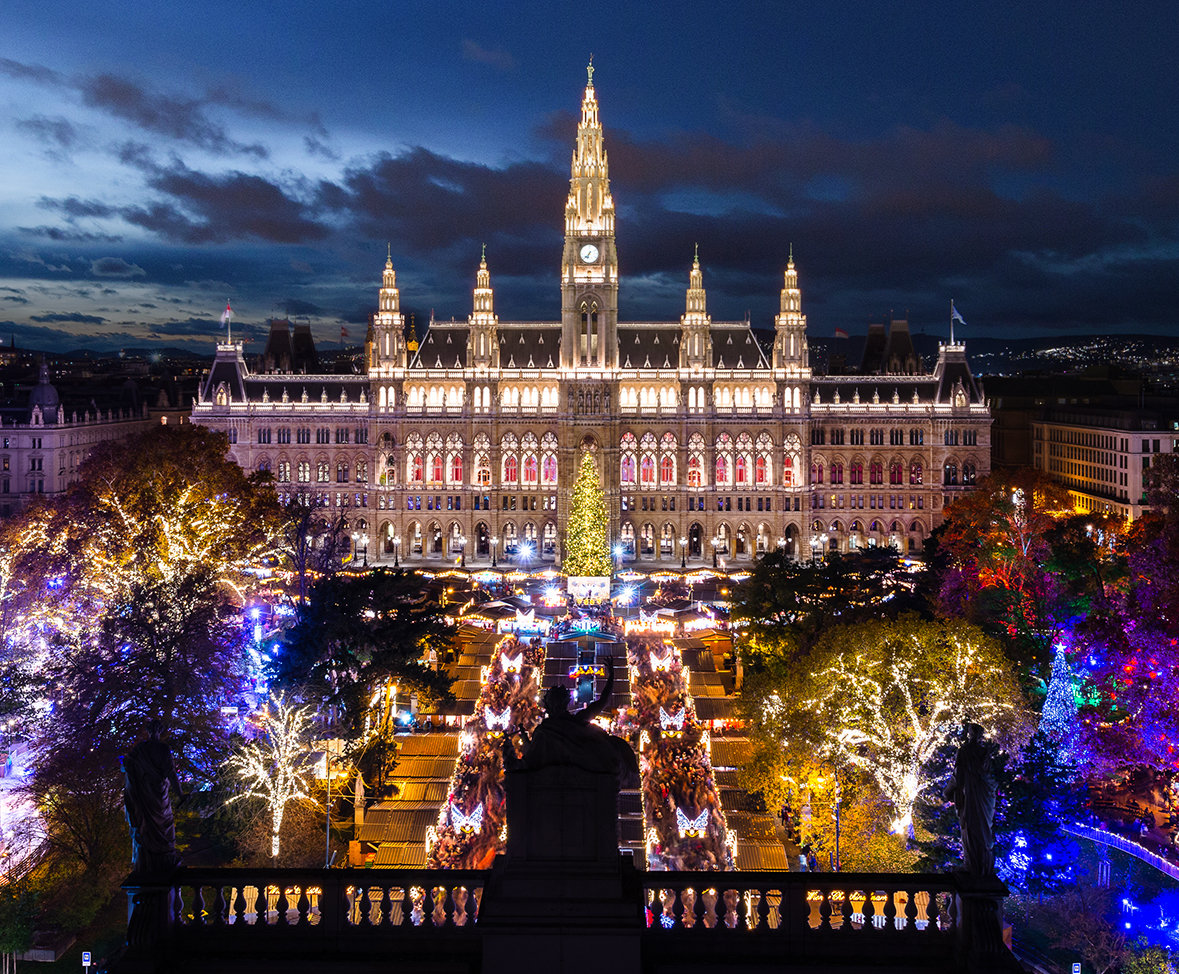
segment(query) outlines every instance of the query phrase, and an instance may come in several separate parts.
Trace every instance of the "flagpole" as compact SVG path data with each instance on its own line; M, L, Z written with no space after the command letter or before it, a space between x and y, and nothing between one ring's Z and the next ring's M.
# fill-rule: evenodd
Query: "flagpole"
M953 298L951 301L950 331L950 346L954 345L954 311L955 311Z

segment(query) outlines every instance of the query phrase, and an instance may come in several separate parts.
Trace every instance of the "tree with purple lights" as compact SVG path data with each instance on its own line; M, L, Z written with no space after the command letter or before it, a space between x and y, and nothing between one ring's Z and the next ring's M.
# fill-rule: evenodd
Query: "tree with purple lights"
M20 517L2 571L7 653L32 653L40 696L52 702L51 716L41 722L35 741L39 754L29 789L40 807L51 847L94 878L119 861L127 839L121 808L119 762L155 717L160 717L174 745L179 766L191 775L210 773L223 759L228 734L219 707L236 702L243 688L244 634L239 611L256 579L255 568L275 557L282 513L264 476L248 476L226 456L226 438L197 426L162 426L124 442L103 444L81 465L79 481L62 496L35 506Z

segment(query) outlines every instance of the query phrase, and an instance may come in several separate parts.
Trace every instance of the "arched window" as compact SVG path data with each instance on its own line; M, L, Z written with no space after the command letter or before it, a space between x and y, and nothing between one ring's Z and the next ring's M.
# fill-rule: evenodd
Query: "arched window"
M636 482L636 463L637 441L633 434L629 433L623 435L620 444L620 481L623 486L633 486Z
M962 485L973 485L976 481L976 468L974 463L965 461L962 465Z
M830 483L834 485L838 485L843 483L843 464L840 462L833 462L830 466Z
M822 462L812 462L811 467L810 482L813 484L823 484L823 474L824 470Z
M921 485L923 482L923 466L920 461L914 460L910 466L910 485Z
M746 487L750 484L751 470L753 463L753 442L748 433L743 433L738 436L736 443L735 475L735 482L738 487Z
M317 482L326 483L330 481L329 463L325 460L317 461Z
M640 484L647 489L653 489L656 484L656 439L652 433L644 434L640 443ZM653 396L656 390L651 390Z
M644 454L641 460L640 468L641 482L644 487L651 488L655 486L655 461L653 456L648 454Z
M519 481L519 472L518 459L515 454L510 454L504 457L503 464L503 481L505 485L516 485Z
M348 463L344 461L337 462L337 478L336 476L337 483L349 483L349 468Z
M311 476L311 470L309 461L301 460L298 464L298 481L304 483L310 482Z
M763 433L758 436L756 449L757 455L755 466L755 483L759 486L768 486L772 481L772 462L773 442L769 434Z
M367 483L368 481L367 461L362 459L357 461L356 466L356 483Z
M455 453L450 457L450 482L455 485L461 485L463 482L463 463L461 454Z
M660 441L660 451L661 455L660 466L660 483L664 485L674 485L676 481L676 454L677 442L675 436L670 433L665 433Z
M951 461L945 463L943 470L943 484L949 486L958 485L958 469L956 463Z
M277 478L279 482L284 483L289 482L291 477L291 466L290 461L285 459L278 462L277 471Z
M903 464L899 461L893 461L890 465L890 485L900 485L904 483L903 474Z
M849 466L849 482L853 485L863 485L863 464L859 461L853 461Z
M704 486L703 472L705 459L705 442L700 433L694 433L689 437L688 446L689 453L688 460L688 486L698 488Z
M873 485L883 485L883 464L879 461L873 461L870 465L870 483Z
M530 454L525 457L523 467L524 475L523 482L526 485L536 486L538 479L538 463L537 458L534 454Z
M431 481L435 483L440 483L444 481L443 472L443 459L441 454L433 454L430 458L429 468Z
M728 486L732 484L733 456L733 442L728 433L722 433L717 437L716 444L715 482L716 486Z
M804 471L801 465L801 439L795 434L790 434L785 438L783 460L783 484L788 487L792 487L801 484L801 475Z
M475 482L481 486L490 486L491 482L490 458L485 454L478 454L475 458Z
M541 475L543 484L547 486L555 486L558 480L557 441L556 436L550 432L544 434L541 440L542 459L541 464Z
M419 452L418 454L412 454L409 459L409 478L412 483L422 483L424 480L424 458Z

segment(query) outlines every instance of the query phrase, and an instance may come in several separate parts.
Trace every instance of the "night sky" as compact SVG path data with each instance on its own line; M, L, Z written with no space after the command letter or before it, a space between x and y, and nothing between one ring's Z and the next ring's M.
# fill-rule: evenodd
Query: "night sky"
M1174 331L1179 315L1179 7L1174 2L1092 3L564 3L84 2L4 0L0 68L0 335L40 349L175 345L211 352L227 297L257 351L268 315L308 315L320 340L361 340L390 242L406 311L464 319L484 241L502 320L557 320L563 207L586 61L592 52L618 218L622 320L678 320L697 241L713 318L771 327L789 246L793 245L812 335L908 313L915 330L944 331L951 297L968 323L964 337Z

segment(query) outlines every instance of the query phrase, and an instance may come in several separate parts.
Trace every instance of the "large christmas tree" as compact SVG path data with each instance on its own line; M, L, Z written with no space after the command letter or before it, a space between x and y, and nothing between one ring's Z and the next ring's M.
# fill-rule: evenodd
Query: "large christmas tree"
M567 554L562 567L568 576L611 576L612 566L607 530L608 519L604 495L592 456L588 452L583 455L580 473L574 485L569 519L567 526Z

